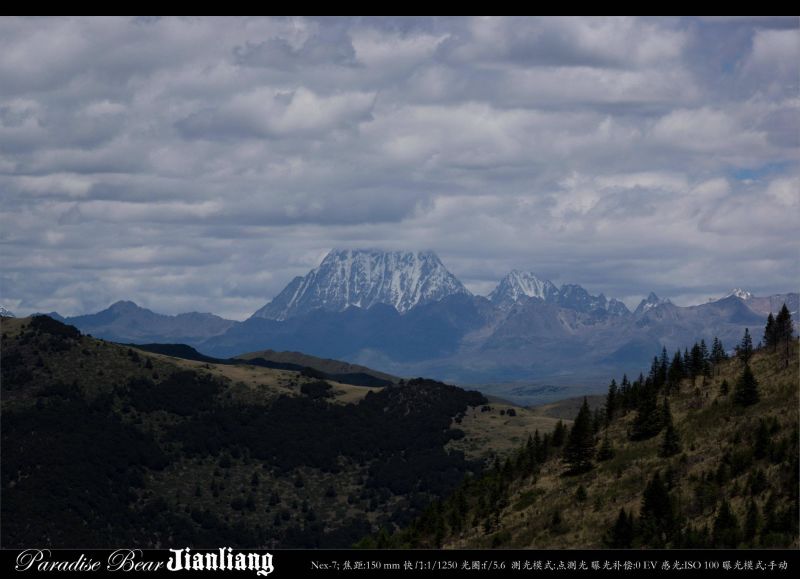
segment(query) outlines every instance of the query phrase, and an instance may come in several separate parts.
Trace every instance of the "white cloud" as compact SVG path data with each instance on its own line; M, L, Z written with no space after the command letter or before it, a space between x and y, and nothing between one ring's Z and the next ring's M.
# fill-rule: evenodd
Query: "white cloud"
M770 93L796 95L800 89L800 70L797 64L800 59L800 34L796 28L787 30L758 30L754 32L752 51L745 60L743 66L744 75L758 83L758 90Z
M489 288L512 267L533 269L557 282L577 282L610 296L701 295L710 284L747 286L754 291L784 291L796 283L798 188L798 24L769 20L712 21L676 19L206 19L18 19L0 18L0 241L4 245L0 300L20 312L57 309L66 315L94 311L124 297L169 314L194 308L242 318L276 294L293 276L307 272L333 246L431 248L474 289Z

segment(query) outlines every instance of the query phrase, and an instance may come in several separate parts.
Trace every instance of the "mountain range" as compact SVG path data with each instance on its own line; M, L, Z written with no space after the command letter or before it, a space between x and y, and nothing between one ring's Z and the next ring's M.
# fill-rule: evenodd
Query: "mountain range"
M573 395L577 386L582 391L605 388L606 377L624 372L637 373L663 345L671 351L704 338L709 343L717 335L729 351L739 342L745 328L761 328L767 315L786 303L796 320L799 300L797 292L758 298L740 289L719 300L688 307L678 306L652 293L631 312L621 301L590 293L580 285L566 284L559 287L533 273L515 270L502 279L488 297L473 295L442 263L433 252L332 250L317 268L292 280L275 298L242 323L196 312L174 316L161 315L128 302L119 302L96 314L64 318L55 313L50 315L95 336L119 342L186 343L211 356L228 357L259 350L289 350L356 363L399 376L427 376L459 383L484 385L484 391L522 402L539 402Z

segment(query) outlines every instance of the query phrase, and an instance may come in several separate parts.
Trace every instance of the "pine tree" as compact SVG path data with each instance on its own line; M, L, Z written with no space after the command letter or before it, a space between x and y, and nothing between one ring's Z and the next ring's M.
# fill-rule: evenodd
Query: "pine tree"
M720 394L724 396L727 396L729 392L729 385L727 379L723 379L722 383L720 385Z
M700 346L700 371L703 376L710 376L710 358L708 350L704 339L701 339Z
M775 320L775 332L777 339L777 344L781 346L782 358L786 368L790 361L790 345L792 341L794 330L791 315L785 303L784 304Z
M702 374L704 365L702 349L699 344L695 343L691 349L690 358L690 375L693 379Z
M645 385L641 393L641 397L637 409L637 414L632 425L630 436L631 440L645 440L656 436L661 430L663 426L663 418L661 409L658 405L656 390L651 386Z
M755 501L751 500L748 506L745 522L743 535L746 540L753 541L758 533L759 522L760 516L758 507Z
M566 437L567 432L567 428L564 424L562 420L558 420L552 434L551 443L552 447L558 447L562 446Z
M659 452L660 457L665 458L673 456L681 451L680 439L678 434L674 427L670 407L667 399L665 397L663 409L663 414L666 427Z
M569 465L568 474L578 474L589 471L593 466L591 460L594 453L594 435L592 425L592 418L586 397L584 397L583 403L570 431L568 440L563 454L565 462Z
M562 533L566 530L562 519L560 510L555 510L551 518L549 527L552 532L556 534Z
M627 374L623 374L623 377L621 382L619 390L620 406L626 410L631 407L631 385L628 379Z
M541 437L538 429L536 429L534 435L533 439L533 443L535 454L536 462L541 464L547 459L549 452L548 446Z
M718 376L719 373L719 364L723 361L727 359L727 355L724 348L722 343L719 338L715 336L712 344L712 348L711 352L710 357L711 362Z
M609 460L614 457L615 453L610 440L609 435L607 430L603 439L602 444L597 454L597 459L600 461L605 461Z
M669 367L667 375L667 393L676 392L685 373L680 351L678 350L675 354Z
M749 366L745 365L744 369L742 374L737 382L734 393L734 403L738 405L745 406L756 404L760 398L758 390L758 383Z
M606 539L606 543L609 548L622 549L632 548L634 536L634 518L632 512L629 516L624 509L620 509L617 519L609 534Z
M658 384L663 386L667 382L669 363L669 359L666 347L662 345L662 349L661 356L659 362Z
M746 328L744 335L737 350L737 355L739 358L745 365L749 363L749 361L752 356L753 352L753 348L752 339L749 332L749 328Z
M756 434L755 440L753 446L754 456L757 460L766 457L771 440L771 436L765 420L762 417L759 421L759 425Z
M770 312L767 319L763 338L765 346L774 350L776 347L779 340L778 339L777 325L773 314Z
M785 303L784 303L778 315L775 319L775 331L778 342L787 342L791 340L793 336L793 328L791 315Z
M713 533L714 546L717 548L736 548L741 540L738 521L727 500L723 499L717 516L714 522Z
M651 547L662 548L669 542L675 529L676 519L671 499L659 473L656 473L648 484L644 491L640 516L640 528L643 541Z
M600 408L595 408L592 414L592 431L595 436L598 433L603 424L604 418L604 414Z
M609 424L613 419L616 413L619 401L618 398L618 389L616 381L613 378L608 389L608 393L606 397L605 411L606 417L606 424Z

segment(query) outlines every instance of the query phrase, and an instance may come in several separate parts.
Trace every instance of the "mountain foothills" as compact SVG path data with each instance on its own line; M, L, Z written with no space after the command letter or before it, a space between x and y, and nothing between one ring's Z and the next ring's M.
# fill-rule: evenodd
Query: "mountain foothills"
M472 295L432 252L390 252L371 250L333 250L308 275L296 278L271 301L242 323L207 314L161 315L122 301L99 313L65 319L49 314L95 336L123 343L187 343L208 356L225 357L262 349L299 351L316 356L345 360L396 375L422 375L464 384L480 384L482 389L522 403L542 402L575 395L575 386L601 388L607 374L637 371L662 344L672 349L702 338L709 342L716 335L728 349L747 327L761 326L769 312L776 313L785 302L796 319L800 302L797 292L758 298L740 289L724 298L697 306L680 307L651 293L632 313L621 301L593 295L577 284L556 285L529 272L511 271L487 297Z

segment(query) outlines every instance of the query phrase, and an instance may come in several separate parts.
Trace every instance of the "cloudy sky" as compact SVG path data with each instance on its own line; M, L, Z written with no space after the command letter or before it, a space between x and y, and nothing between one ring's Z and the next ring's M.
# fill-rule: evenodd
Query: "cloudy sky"
M0 19L0 303L18 314L55 310L67 316L96 311L124 298L160 312L207 311L242 320L272 297L294 276L308 272L333 246L432 250L475 293L487 293L511 268L528 269L557 283L577 283L634 304L651 290L682 305L702 302L740 285L759 295L798 290L800 242L800 35L798 19L712 20L680 19Z

